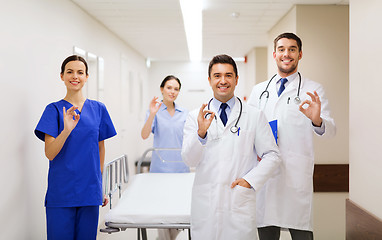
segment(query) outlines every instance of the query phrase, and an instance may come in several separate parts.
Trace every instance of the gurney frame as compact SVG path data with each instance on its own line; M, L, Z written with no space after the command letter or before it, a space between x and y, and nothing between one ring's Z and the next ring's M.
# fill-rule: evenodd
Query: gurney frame
M127 157L128 156L124 155L106 164L105 163L103 174L103 192L109 197L110 201L110 209L112 209L112 198L114 194L118 191L118 198L120 198L122 193L122 185L128 182L129 178ZM101 232L110 234L115 232L124 231L128 228L137 228L137 239L147 240L147 233L146 229L188 229L188 238L191 239L190 227L190 223L168 224L155 224L149 223L145 224L125 223L121 223L105 222L106 228L100 229ZM146 150L142 156L137 164L138 170L138 174L141 170L141 165L146 156L150 151L165 150L175 151L179 151L181 149L159 149L151 148Z

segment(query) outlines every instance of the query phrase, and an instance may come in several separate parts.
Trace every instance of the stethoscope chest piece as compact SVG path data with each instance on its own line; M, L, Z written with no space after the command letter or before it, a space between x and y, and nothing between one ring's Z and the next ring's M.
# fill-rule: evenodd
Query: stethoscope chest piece
M240 129L236 126L232 126L230 129L231 132L234 133L238 132L238 129Z
M299 96L296 96L294 99L295 104L299 105L301 102L301 100Z
M237 97L238 100L240 104L240 110L239 115L234 126L231 127L230 130L232 133L237 133L239 131L240 127L237 126L238 123L241 117L242 111L242 103L240 99L240 98ZM210 104L213 99L211 99L208 103L208 110L210 110ZM205 116L206 119L210 113L207 113ZM216 114L215 116L215 121L216 119Z

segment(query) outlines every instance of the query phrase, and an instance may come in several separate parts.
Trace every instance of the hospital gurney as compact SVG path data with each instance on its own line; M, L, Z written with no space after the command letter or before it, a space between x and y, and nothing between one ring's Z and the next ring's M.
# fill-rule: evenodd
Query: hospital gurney
M147 239L146 228L153 228L157 229L161 228L190 229L191 192L194 178L194 173L144 173L135 175L129 180L126 190L121 195L117 205L110 210L105 216L105 225L108 226L100 231L109 233L123 231L129 228L138 228L138 240L142 234L142 239ZM113 179L119 179L119 177L113 177ZM110 202L113 200L110 197Z

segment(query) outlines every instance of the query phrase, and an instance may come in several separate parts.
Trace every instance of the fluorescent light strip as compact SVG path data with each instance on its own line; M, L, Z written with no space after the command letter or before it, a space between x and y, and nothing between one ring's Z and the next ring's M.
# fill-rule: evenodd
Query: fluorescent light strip
M236 62L245 62L245 57L235 57L232 59Z
M192 61L201 61L202 55L202 0L179 0L182 12L185 29L190 59Z

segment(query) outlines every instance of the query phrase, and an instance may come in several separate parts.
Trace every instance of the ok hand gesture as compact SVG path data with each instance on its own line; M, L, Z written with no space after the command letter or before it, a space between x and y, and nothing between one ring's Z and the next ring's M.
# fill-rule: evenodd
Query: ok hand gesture
M80 118L80 115L75 112L76 109L78 109L78 107L73 106L66 111L65 107L63 107L63 111L64 129L65 129L70 132L75 128Z
M306 100L300 104L302 105L299 106L299 110L306 116L310 119L315 126L321 126L322 122L322 118L320 117L321 111L321 103L320 98L317 93L315 90L313 95L311 92L307 92L307 93L311 98L311 100ZM302 106L305 104L309 105L305 108Z
M208 110L204 110L204 108L208 105L206 104L202 104L202 105L199 112L197 120L198 122L198 133L199 137L204 138L205 138L207 131L211 124L211 123L215 116L215 113L212 111ZM207 113L208 114L210 115L207 117L205 117Z
M161 105L162 105L162 102L158 102L157 99L158 101L158 97L154 97L151 101L149 107L150 113L155 115L159 110Z

